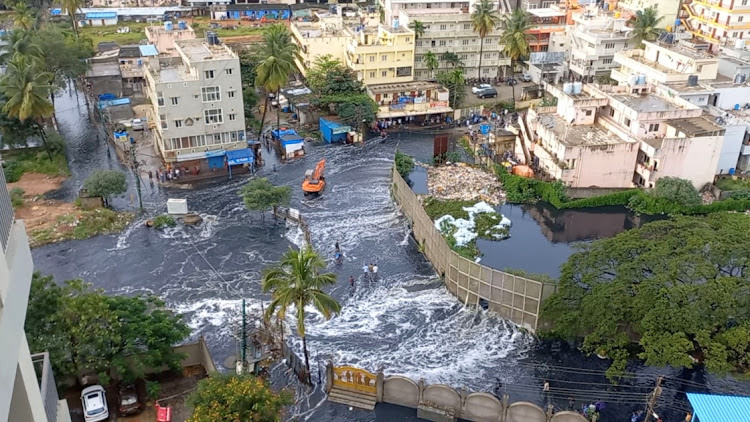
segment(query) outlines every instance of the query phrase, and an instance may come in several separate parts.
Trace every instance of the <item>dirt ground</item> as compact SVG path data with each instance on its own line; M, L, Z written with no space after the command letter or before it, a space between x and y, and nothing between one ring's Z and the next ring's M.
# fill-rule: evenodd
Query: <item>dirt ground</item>
M7 184L9 190L15 187L19 187L25 191L24 197L25 203L23 207L19 207L14 210L16 218L23 219L28 233L35 229L40 229L50 227L56 222L58 217L74 212L76 209L74 204L55 200L49 200L41 198L41 195L59 188L66 177L56 176L51 176L33 173L24 173L18 182L10 183Z

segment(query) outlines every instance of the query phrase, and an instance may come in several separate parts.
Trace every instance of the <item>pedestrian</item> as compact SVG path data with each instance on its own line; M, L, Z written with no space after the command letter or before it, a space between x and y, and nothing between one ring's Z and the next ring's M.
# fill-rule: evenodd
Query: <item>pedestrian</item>
M355 284L354 277L352 276L350 276L349 283L351 287L354 287L354 282Z
M178 179L180 176L180 170L181 169L177 168L175 170L175 179Z
M691 422L692 420L692 414L691 412L687 412L685 418L685 422Z
M335 243L335 250L336 252L340 252L340 247L338 239Z
M168 173L167 171L166 176L167 181L171 181L172 179L172 175L169 171Z
M378 269L377 265L375 263L372 267L373 277L377 277Z
M154 179L153 178L153 173L150 169L148 173L149 179L150 180Z
M568 410L570 411L574 411L575 409L576 400L572 397L568 397Z
M544 380L543 386L543 390L546 394L547 393L550 391L550 385L548 381L549 380Z
M366 276L367 276L369 272L369 268L367 264L365 263L362 268L365 275Z

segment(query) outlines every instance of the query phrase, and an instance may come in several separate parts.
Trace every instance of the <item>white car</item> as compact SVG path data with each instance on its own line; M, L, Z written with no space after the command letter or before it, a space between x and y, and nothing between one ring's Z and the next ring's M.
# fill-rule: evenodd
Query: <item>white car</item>
M109 416L105 390L101 385L93 385L82 390L81 395L81 400L83 409L83 413L85 422L95 422L107 420Z
M136 131L144 130L144 123L143 119L133 119L132 124L132 128L135 132Z
M481 91L490 88L492 88L492 86L488 84L480 84L480 85L472 87L472 89L471 89L473 94L476 94Z
M532 77L531 75L527 73L523 73L520 78L522 81L526 82L530 82L532 81Z

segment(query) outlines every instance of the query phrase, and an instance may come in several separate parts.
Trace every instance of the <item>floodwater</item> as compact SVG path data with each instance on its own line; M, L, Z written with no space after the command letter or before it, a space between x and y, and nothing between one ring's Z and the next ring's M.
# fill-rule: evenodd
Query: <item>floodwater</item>
M676 419L685 405L683 391L688 385L697 389L729 390L748 387L725 378L710 377L701 371L679 371L666 368L629 367L638 374L615 389L607 384L603 374L607 361L581 355L572 344L540 341L494 314L462 306L442 285L410 236L407 223L391 199L389 177L395 147L422 159L432 152L431 138L411 134L366 142L366 146L309 146L307 157L279 166L275 173L269 164L261 173L274 183L293 186L292 207L299 209L309 223L315 248L326 257L340 281L330 291L343 305L341 314L327 321L310 308L306 322L313 374L324 360L402 375L432 383L441 382L475 391L492 391L497 385L514 400L530 400L544 405L541 387L546 378L557 393L548 398L559 408L566 408L569 395L577 398L579 405L601 398L609 403L602 419L614 421L623 420L634 410L642 407L658 373L668 375L659 412ZM236 193L246 181L247 177L208 183L192 191L144 186L144 204L148 210L121 234L48 245L32 250L36 269L61 281L80 277L113 294L157 293L170 307L184 314L195 336L204 335L217 363L237 353L229 328L243 297L256 312L268 297L259 290L260 271L277 261L286 249L303 244L300 229L246 210ZM61 132L67 138L73 176L58 195L63 198L72 198L86 176L96 168L121 168L114 158L106 158L107 145L87 121L82 99L74 93L61 95L57 102ZM275 382L296 389L298 399L289 416L312 421L415 420L414 412L391 406L379 406L376 412L359 411L326 402L318 386L311 391L299 387L279 365L273 370ZM180 226L160 232L148 229L142 224L148 218L165 211L166 198L186 198L190 209L201 214L205 221L197 227ZM304 173L322 158L327 159L327 189L319 199L304 199L300 187ZM379 264L381 281L370 284L363 282L361 266L371 262ZM132 182L130 191L115 201L115 207L134 209ZM335 242L339 240L346 259L338 268L332 263ZM526 243L515 247L546 254L538 244ZM522 228L518 214L511 211L507 215ZM298 337L290 332L295 349L302 350ZM354 290L347 285L350 274L357 279ZM295 322L290 311L287 322L292 328ZM541 272L527 259L530 271Z

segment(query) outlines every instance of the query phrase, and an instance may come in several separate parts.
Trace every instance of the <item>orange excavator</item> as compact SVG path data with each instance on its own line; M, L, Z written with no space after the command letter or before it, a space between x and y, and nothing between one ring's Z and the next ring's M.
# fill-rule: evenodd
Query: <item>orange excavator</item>
M305 178L302 184L302 189L306 195L313 195L320 194L324 189L326 185L324 174L326 160L322 159L316 166L314 170L307 170L305 174Z

